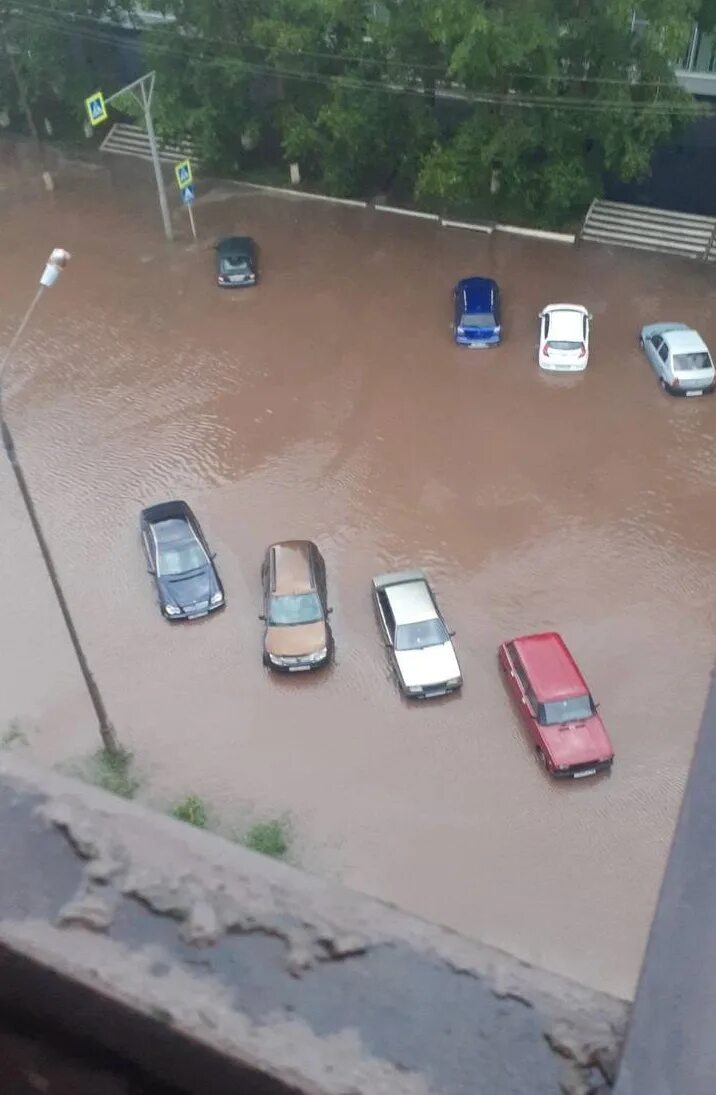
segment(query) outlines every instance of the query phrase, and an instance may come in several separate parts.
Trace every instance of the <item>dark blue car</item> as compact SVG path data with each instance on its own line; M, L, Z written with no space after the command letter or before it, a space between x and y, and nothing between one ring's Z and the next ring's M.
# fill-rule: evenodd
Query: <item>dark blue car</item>
M474 347L485 347L498 345L501 339L500 294L498 284L492 279L479 277L469 277L459 281L454 290L454 313L453 328L455 342L459 345Z

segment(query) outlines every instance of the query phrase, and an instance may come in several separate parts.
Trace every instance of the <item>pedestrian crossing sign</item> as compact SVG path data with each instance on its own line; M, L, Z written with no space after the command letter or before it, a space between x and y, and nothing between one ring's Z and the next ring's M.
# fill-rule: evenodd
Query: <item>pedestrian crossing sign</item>
M90 123L95 126L106 121L108 117L104 97L102 91L97 91L85 99L85 104Z
M193 181L192 171L190 161L187 159L175 165L175 174L179 188L182 189L190 185Z

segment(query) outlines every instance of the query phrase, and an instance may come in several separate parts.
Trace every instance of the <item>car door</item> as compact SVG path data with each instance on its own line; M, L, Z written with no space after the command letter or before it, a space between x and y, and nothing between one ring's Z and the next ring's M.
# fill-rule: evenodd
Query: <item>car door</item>
M661 361L659 355L659 350L663 342L662 336L658 333L648 337L645 341L645 347L648 360L657 374L660 375L660 371Z
M516 650L513 652L512 662L519 700L520 712L523 720L532 738L539 747L542 743L537 721L537 709L536 700L526 671Z
M461 322L462 314L462 293L456 288L453 292L453 330L456 331Z
M394 651L395 637L395 620L385 590L382 589L377 591L377 596L376 600L378 609L378 614L384 641L389 648L393 659L395 661Z
M146 560L147 568L150 574L156 575L156 560L153 535L151 529L151 525L147 522L143 522L141 532L143 547Z
M663 339L657 355L658 359L657 366L659 374L667 383L671 383L673 379L673 370L670 349L666 341Z
M261 570L262 586L262 595L263 603L262 614L267 627L268 627L269 609L273 556L273 551L269 550L265 555Z

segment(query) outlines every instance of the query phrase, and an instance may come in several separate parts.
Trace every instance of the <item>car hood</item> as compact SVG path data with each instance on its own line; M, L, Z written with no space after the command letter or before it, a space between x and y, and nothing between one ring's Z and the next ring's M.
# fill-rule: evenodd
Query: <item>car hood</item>
M452 643L448 641L444 644L425 647L421 649L396 651L395 656L405 686L428 686L442 683L461 676L459 664Z
M543 737L548 748L551 760L555 766L581 764L612 757L613 751L611 743L601 720L597 715L587 720L550 727L542 727Z
M309 624L286 626L271 626L266 629L265 648L267 653L279 656L300 656L318 652L327 646L327 629L324 621Z
M185 609L197 603L202 603L209 600L216 587L212 575L211 569L207 567L203 570L192 574L188 576L164 577L160 579L161 588L167 601L174 604L180 608Z

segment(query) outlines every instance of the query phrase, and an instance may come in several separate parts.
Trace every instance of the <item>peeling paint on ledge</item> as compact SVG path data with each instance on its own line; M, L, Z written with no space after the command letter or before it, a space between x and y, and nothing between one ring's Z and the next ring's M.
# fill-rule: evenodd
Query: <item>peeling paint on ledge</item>
M186 1091L207 1090L189 1078L186 1061L213 1060L211 1092L235 1091L237 1076L262 1078L264 1092L304 1092L319 1095L590 1095L612 1086L628 1006L392 908L80 784L34 768L13 756L0 756L0 823L4 835L0 874L0 1004L21 994L23 969L50 973L78 1005L46 1019L67 1024L69 1011L91 1024L99 1006L129 1017L141 1035L128 1040L121 1021L75 1029ZM160 1048L163 1038L172 1040L172 1053Z

